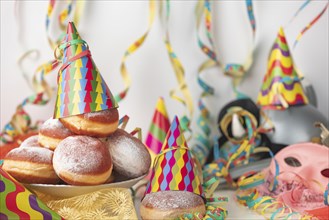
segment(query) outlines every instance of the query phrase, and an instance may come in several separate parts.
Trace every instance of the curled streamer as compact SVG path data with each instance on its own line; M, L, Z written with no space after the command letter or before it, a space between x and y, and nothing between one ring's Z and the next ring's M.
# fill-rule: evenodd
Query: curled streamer
M39 66L36 70L33 76L31 86L35 94L33 94L24 99L17 107L15 112L12 117L9 123L6 124L0 134L0 140L2 144L7 143L13 141L15 137L21 134L27 133L29 131L38 129L38 122L34 125L31 124L31 116L23 109L27 105L37 105L41 106L47 104L51 98L54 90L50 87L45 79L45 76L55 70L58 65L59 64L57 60L51 60ZM51 22L51 17L57 0L50 0L48 6L46 20L46 28L49 45L54 49L61 39L63 34L60 36L56 42L52 41L49 35L49 26ZM64 21L67 20L72 10L73 0L69 0L67 6L60 14L58 20L62 29L64 25ZM19 59L18 64L24 77L27 82L29 82L27 75L22 66L23 61L33 53L37 53L38 55L38 50L29 50L22 55ZM83 1L79 1L76 3L75 14L75 19L79 22L83 7L84 3Z
M180 119L182 127L184 131L191 131L189 127L190 123L190 120L193 116L193 100L189 89L188 88L185 78L185 71L183 66L173 49L170 42L170 38L168 25L170 14L170 0L166 0L166 5L165 12L166 12L165 16L162 16L163 12L163 7L161 3L160 7L160 16L162 19L165 28L165 32L164 41L169 57L172 66L175 73L176 78L178 82L178 87L170 91L170 97L183 104L186 108L188 110L189 116L186 114ZM178 95L179 91L182 95L183 93L183 98Z
M328 8L329 4L329 3L327 3L324 8L310 23L306 25L303 29L298 35L295 40L295 41L293 45L293 49L294 49L304 34L319 20ZM292 20L298 15L301 10L303 10L310 1L308 0L298 9L298 10L292 19Z
M192 148L201 165L204 165L205 161L208 156L211 149L212 144L209 139L211 134L210 124L211 122L210 118L211 118L210 112L206 106L204 100L205 98L214 94L214 88L202 79L201 75L208 69L214 67L218 65L217 57L215 52L214 47L211 27L212 29L211 1L207 0L200 0L196 7L196 13L197 35L198 44L201 50L207 55L208 59L202 63L198 69L197 80L199 85L203 90L199 98L198 102L198 106L200 113L197 120L197 124L200 129L203 133L197 133L196 136L197 143ZM199 33L200 26L203 15L204 15L204 21L206 29L206 35L211 46L209 48L201 39Z
M124 83L124 90L115 96L115 99L118 103L124 99L128 92L130 88L131 84L131 79L129 75L126 67L126 63L125 63L128 57L135 52L141 47L148 35L152 27L154 21L155 15L155 1L153 0L149 0L149 10L148 27L146 32L136 41L128 47L128 48L122 57L120 71L121 69L121 75L123 79Z

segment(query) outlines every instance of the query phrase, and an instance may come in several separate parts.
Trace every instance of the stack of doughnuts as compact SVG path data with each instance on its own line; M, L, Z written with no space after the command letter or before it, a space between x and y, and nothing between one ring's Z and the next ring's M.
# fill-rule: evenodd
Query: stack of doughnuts
M121 129L118 129L119 114L117 108L65 117L58 119L49 119L40 127L39 134L30 137L21 143L20 147L12 150L5 156L2 168L19 181L24 183L45 184L58 184L60 181L70 185L96 185L113 182L117 176L120 179L130 179L142 176L148 172L151 162L151 158L148 151L143 143L132 135Z

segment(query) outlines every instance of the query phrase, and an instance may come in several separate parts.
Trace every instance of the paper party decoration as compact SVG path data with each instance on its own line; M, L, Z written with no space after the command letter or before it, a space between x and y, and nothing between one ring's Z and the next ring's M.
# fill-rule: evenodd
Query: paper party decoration
M290 52L289 47L286 40L284 32L282 26L280 29L269 56L267 70L267 72L263 80L263 84L260 92L258 96L258 104L266 108L283 109L287 108L291 106L303 105L308 104L308 100L305 94L292 58Z
M69 22L67 29L67 33L62 43L58 48L63 51L63 56L62 58L63 64L59 71L57 98L55 105L54 118L58 118L103 110L115 108L118 106L113 96L106 83L95 64L91 56L90 50L85 41L82 40L73 22Z
M181 127L180 126L179 120L176 115L173 121L167 134L162 150L155 160L154 163L150 180L147 186L145 194L153 193L161 191L175 190L191 192L204 197L202 186L195 167L195 163L189 150Z
M0 219L43 219L48 220L57 219L61 219L63 218L50 209L44 204L34 195L25 188L7 173L0 168L0 190L1 194L0 199Z
M161 96L157 102L156 108L153 117L147 137L145 142L149 149L156 155L161 151L162 146L164 139L165 141L166 134L170 127L170 123L169 119L165 105L164 100Z

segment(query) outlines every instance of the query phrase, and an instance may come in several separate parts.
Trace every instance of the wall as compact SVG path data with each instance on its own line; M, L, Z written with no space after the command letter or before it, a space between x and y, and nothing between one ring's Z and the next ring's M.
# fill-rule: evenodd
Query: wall
M37 59L28 59L24 64L25 71L31 76L38 65L53 58L53 53L47 42L45 26L45 20L48 1L17 1L15 17L15 1L1 1L1 128L9 121L18 103L32 92L17 65L17 58L28 49L38 49L41 56ZM131 43L144 33L147 27L148 15L148 1L88 1L86 5L85 11L78 29L83 39L87 41L91 50L94 60L113 93L116 94L123 90L123 82L120 73L120 63L124 52ZM163 41L163 27L157 17L152 29L144 45L134 54L127 59L127 67L132 79L132 85L126 99L120 103L120 115L128 114L131 118L128 128L130 130L137 126L142 127L145 135L149 126L158 96L164 96L171 119L175 114L182 116L185 110L183 106L169 97L169 91L178 86ZM256 99L267 66L267 57L280 26L284 25L289 45L292 45L295 38L301 29L322 10L326 1L313 1L292 23L287 26L288 22L302 2L298 1L254 1L254 7L257 25L257 32L255 61L248 75L240 88L243 92ZM328 11L302 39L296 49L292 51L295 62L307 79L314 85L318 98L318 107L323 114L328 115ZM214 26L215 42L223 62L244 62L248 50L251 46L251 34L244 2L240 1L215 1ZM171 14L169 28L173 47L185 68L188 85L193 95L195 106L195 118L198 114L196 102L201 91L196 81L198 67L206 58L197 45L194 11L196 1L173 1L171 7ZM223 105L234 98L229 79L223 73L220 69L213 69L204 74L204 79L217 89L215 95L207 100L207 104L211 109L213 121L216 121L219 110ZM48 105L41 107L26 107L33 120L50 118L53 113L54 99ZM55 87L56 81L56 72L46 77ZM54 23L51 27L51 37L56 36L58 27ZM55 11L56 15L60 9L66 5L63 0Z

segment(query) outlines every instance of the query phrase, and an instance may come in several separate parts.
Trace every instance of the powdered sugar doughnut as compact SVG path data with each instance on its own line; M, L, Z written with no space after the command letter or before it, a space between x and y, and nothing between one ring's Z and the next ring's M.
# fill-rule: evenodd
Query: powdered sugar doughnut
M66 127L76 134L92 136L97 137L106 137L112 133L116 130L118 126L119 114L117 108L112 109L83 114L71 116L63 118L60 118L60 120L63 124Z
M48 148L52 150L53 150L58 146L59 142L69 136L75 135L75 134L65 127L63 125L58 119L53 119L51 118L44 122L44 123L41 127L39 133L39 138L38 140L41 146Z
M59 179L54 170L52 165L53 153L51 150L45 148L37 147L20 147L12 150L7 154L4 160L2 168L19 181L25 183L35 183L54 184L59 182Z
M119 174L123 175L129 178L135 178L146 174L149 170L151 162L151 158L149 153L145 146L141 141L125 131L121 129L117 129L113 134L108 137L107 144L110 153L112 157L113 161L114 170Z
M104 143L103 143L96 138L85 136L72 136L62 140L57 147L54 152L53 163L55 171L61 179L65 182L69 184L76 185L95 185L104 183L110 176L112 172L112 161L109 152Z
M140 209L140 213L143 220L152 219L175 219L184 215L184 214L195 213L197 212L204 216L205 212L205 205L202 197L193 193L185 191L160 191L154 193L148 194L145 196L141 203Z
M38 141L39 137L38 135L33 135L35 136L32 136L26 139L21 143L20 147L42 147L39 143Z

